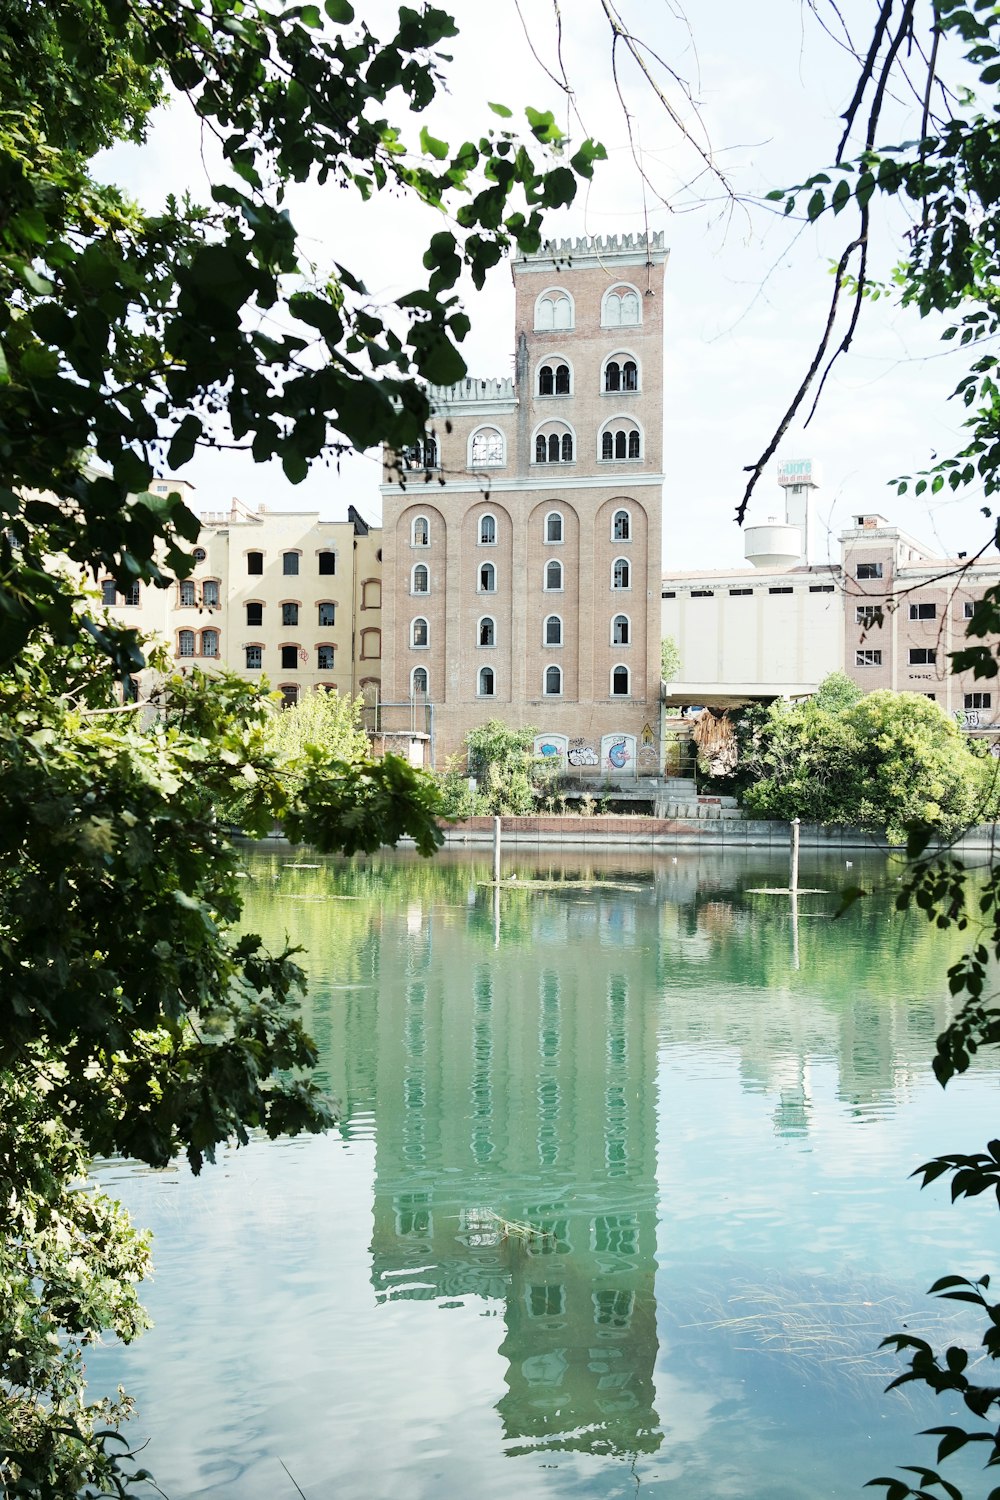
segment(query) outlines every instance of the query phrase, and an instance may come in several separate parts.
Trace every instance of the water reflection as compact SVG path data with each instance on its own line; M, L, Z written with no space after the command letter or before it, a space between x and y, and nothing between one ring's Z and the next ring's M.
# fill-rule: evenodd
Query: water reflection
M308 1500L349 1494L500 1495L608 1497L675 1484L679 1496L797 1497L843 1494L914 1450L890 1441L924 1424L905 1411L879 1430L877 1454L863 1442L885 1374L869 1354L931 1278L949 1268L980 1274L988 1264L942 1265L943 1248L961 1222L920 1203L905 1175L927 1153L914 1101L939 1097L926 1066L948 1008L941 976L962 939L895 916L889 891L834 923L835 896L800 895L796 944L789 899L752 893L787 880L787 855L509 857L505 873L558 882L549 889L504 889L498 922L488 857L321 862L308 870L284 849L248 860L247 923L273 944L301 943L311 978L306 1021L321 1043L324 1082L341 1102L340 1140L254 1146L199 1182L171 1179L171 1214L119 1167L117 1188L157 1230L161 1332L96 1366L135 1389L151 1418L184 1402L184 1433L193 1455L172 1493L241 1500L287 1493L275 1455L289 1457ZM835 890L842 868L805 852L800 883ZM857 860L849 879L864 885L894 883L882 860ZM170 1458L154 1445L149 1461L171 1490ZM219 1467L230 1448L246 1459L235 1480ZM204 1395L188 1395L193 1365L205 1373ZM249 1412L253 1442L232 1438Z

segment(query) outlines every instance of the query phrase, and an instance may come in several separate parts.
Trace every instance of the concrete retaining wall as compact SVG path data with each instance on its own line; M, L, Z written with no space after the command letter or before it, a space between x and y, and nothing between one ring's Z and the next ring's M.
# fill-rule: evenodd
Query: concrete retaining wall
M591 817L547 815L503 818L502 835L504 846L633 848L678 847L771 847L788 849L790 841L790 825L785 821L735 820L675 820L641 816L600 815ZM849 827L803 824L800 829L800 848L813 850L886 849L885 839ZM493 846L493 818L478 817L442 826L447 845ZM999 825L986 825L972 830L955 846L960 852L1000 849Z

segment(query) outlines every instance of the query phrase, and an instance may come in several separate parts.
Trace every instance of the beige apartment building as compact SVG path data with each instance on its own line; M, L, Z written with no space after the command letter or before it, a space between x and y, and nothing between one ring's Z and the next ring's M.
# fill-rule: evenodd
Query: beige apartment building
M100 582L104 602L117 618L165 641L179 668L226 669L258 681L266 680L290 705L311 689L333 690L377 700L381 684L381 532L369 527L352 505L346 522L323 522L317 513L250 510L234 500L228 511L200 512L192 486L182 480L156 479L152 492L178 491L203 522L191 576L164 589L136 584L124 597L109 578Z
M460 749L467 732L492 717L538 728L537 749L567 765L655 773L661 761L659 711L663 309L662 290L666 253L661 234L571 240L511 263L515 289L514 376L432 389L433 423L418 450L386 457L383 494L385 674L383 697L387 705L425 705L434 765Z
M947 558L939 556L878 514L859 514L839 538L840 560L818 566L809 563L811 510L816 478L807 460L778 469L786 495L786 515L746 529L745 546L750 568L676 574L662 579L662 633L676 641L681 662L676 680L667 685L667 703L675 708L696 704L726 707L750 701L808 696L831 671L841 670L867 692L882 688L923 693L950 714L960 714L970 732L1000 731L1000 703L993 683L950 671L949 653L960 648L975 604L987 587L1000 583L1000 556Z

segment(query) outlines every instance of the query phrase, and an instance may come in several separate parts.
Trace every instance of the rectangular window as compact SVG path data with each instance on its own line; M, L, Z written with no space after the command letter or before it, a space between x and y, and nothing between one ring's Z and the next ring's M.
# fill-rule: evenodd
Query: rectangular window
M299 657L298 648L293 645L285 645L280 648L281 656L281 666L282 670L294 670L298 665Z
M882 665L882 654L881 650L872 650L864 649L856 651L856 658L855 665L859 667Z
M964 695L964 707L967 710L984 709L991 709L991 694L987 692L972 692Z
M130 585L125 595L124 602L126 606L133 607L138 607L140 603L141 584L137 583Z
M710 590L692 590L690 596L692 598L714 598L714 591Z
M336 572L336 554L332 552L321 552L318 556L318 571L320 576L333 576Z
M864 605L856 607L856 623L870 629L874 626L881 627L884 622L883 609L882 605Z
M113 607L116 603L116 586L113 579L107 579L102 581L102 604L106 607Z
M858 580L864 580L881 579L883 576L883 564L880 562L862 562L857 565L856 576Z
M286 576L296 576L299 572L299 557L298 553L292 552L287 552L283 554L283 574Z
M334 660L335 652L333 646L326 645L317 647L317 662L318 670L323 671L330 671L334 670Z
M263 553L256 551L247 552L247 571L248 575L262 575L264 570L263 566L264 560Z
M809 593L827 593L834 592L834 584L825 584L823 585L809 585Z
M753 588L730 588L729 591L730 596L752 596L753 592Z
M963 607L963 618L967 620L971 619L973 616L975 606L974 601L965 601Z
M791 594L794 589L790 586L773 586L769 588L769 594Z
M246 624L249 626L262 626L263 620L263 607L262 603L256 602L246 604Z
M329 627L335 625L335 613L336 605L332 602L323 602L318 604L318 625Z
M676 591L663 591L661 594L661 598L666 599L672 599L676 598Z
M245 647L246 669L251 670L259 670L262 666L262 647L258 645L253 645Z
M937 615L936 603L911 603L909 607L909 616L910 620L931 620L936 619Z
M284 603L282 606L282 626L297 626L299 622L299 605L296 603Z
M202 590L202 601L204 606L208 608L217 608L220 602L219 585L217 581L213 580L207 580L203 583Z
M936 665L936 650L924 648L911 648L909 651L909 663L911 666L916 665Z

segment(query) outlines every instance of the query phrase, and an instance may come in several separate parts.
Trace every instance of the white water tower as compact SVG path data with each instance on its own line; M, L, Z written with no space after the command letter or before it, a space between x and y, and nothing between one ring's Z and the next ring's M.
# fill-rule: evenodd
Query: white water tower
M770 517L765 524L745 528L745 557L754 567L778 570L810 564L814 528L813 507L814 492L819 486L818 467L811 459L799 460L783 460L778 467L777 481L785 493L785 516L783 521Z

